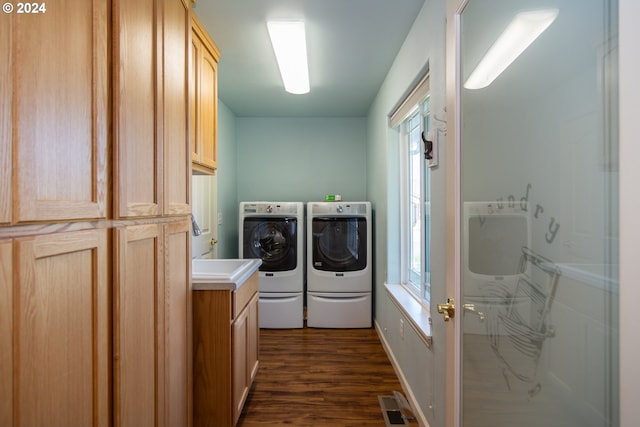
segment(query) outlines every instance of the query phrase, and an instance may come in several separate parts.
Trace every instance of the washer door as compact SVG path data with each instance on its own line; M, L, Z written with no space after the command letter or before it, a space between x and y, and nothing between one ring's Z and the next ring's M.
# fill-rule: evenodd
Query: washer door
M364 270L367 265L367 233L366 219L362 217L320 217L312 219L313 239L313 269L336 272L346 272Z
M243 258L260 258L263 262L259 271L274 272L295 270L297 266L297 218L268 218L252 217L244 219L243 228Z

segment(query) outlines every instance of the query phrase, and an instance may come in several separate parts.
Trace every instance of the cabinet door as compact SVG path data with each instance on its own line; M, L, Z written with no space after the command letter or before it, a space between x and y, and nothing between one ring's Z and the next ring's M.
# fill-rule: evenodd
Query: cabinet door
M247 371L248 361L249 335L250 326L249 325L249 315L250 311L247 305L236 318L233 324L232 347L232 361L233 381L232 385L233 399L233 415L234 425L238 420L243 406L249 391L249 376Z
M13 420L15 426L108 426L110 421L109 352L109 317L108 262L106 230L93 230L80 232L46 235L15 240L13 306L13 378L14 382L13 411L17 418Z
M227 290L199 290L193 292L193 339L194 425L198 427L213 426L232 426L233 414L232 383L233 379L232 366L232 331L231 327L232 313L232 293Z
M114 264L116 279L114 285L114 425L137 427L164 425L164 365L164 290L162 285L164 281L164 247L162 237L162 225L155 224L121 227L115 230L115 255Z
M189 148L189 134L188 119L190 105L189 100L189 65L191 44L190 42L191 26L190 3L186 0L164 0L164 30L163 46L164 68L164 118L163 122L164 136L164 204L164 215L181 215L190 213L190 194L191 162Z
M218 103L217 98L218 94L217 79L217 62L219 58L219 52L197 18L193 15L192 26L192 53L193 57L192 84L191 90L196 94L192 99L192 124L194 128L191 134L191 142L193 169L201 173L213 174L217 165L217 112Z
M181 221L165 225L166 250L165 257L165 348L166 372L167 376L166 389L167 426L183 426L187 427L192 425L192 359L191 292L190 221Z
M108 83L108 2L104 0L70 0L61 2L37 15L23 14L3 14L0 32L0 48L2 52L0 102L0 136L3 146L0 156L1 181L0 188L0 222L7 222L9 205L5 203L9 189L11 167L5 146L13 145L13 222L102 218L106 216L108 109L109 96Z
M194 163L199 161L199 147L198 149L200 122L198 113L199 111L199 74L200 54L202 47L202 43L195 30L192 31L191 44L191 62L189 87L190 95L190 137L191 159Z
M248 335L247 356L247 373L249 380L248 386L250 387L254 380L258 370L259 360L259 320L258 316L259 302L259 296L257 293L248 305L248 322L247 331Z
M162 170L162 124L158 119L162 110L162 85L159 84L162 52L158 45L162 42L159 26L156 0L138 0L134 1L114 0L113 17L114 26L113 39L114 64L113 68L114 142L114 208L116 217L138 217L159 215L163 205Z
M199 86L200 92L200 127L201 127L200 163L213 169L217 168L217 60L208 49L202 49L200 69L200 82Z
M237 423L241 413L252 383L257 373L258 367L259 336L258 315L258 306L259 294L255 293L251 299L234 321L233 326L232 346L233 396L234 423Z
M0 57L5 59L0 62L0 81L3 82L0 86L0 141L3 141L0 151L0 224L9 223L11 220L12 198L11 190L12 178L12 106L12 94L11 57L11 25L6 25L12 22L10 16L4 16L0 28Z
M13 420L13 345L12 341L13 331L13 261L12 240L2 240L0 243L0 426L10 426L14 425Z

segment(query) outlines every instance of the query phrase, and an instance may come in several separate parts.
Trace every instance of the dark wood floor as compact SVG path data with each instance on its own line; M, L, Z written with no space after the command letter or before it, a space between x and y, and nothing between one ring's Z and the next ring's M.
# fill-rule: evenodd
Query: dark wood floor
M260 368L238 425L243 427L288 425L297 426L365 427L385 425L378 400L378 395L389 395L393 390L402 391L396 375L374 329L325 329L305 328L288 330L276 330L262 329L260 335Z

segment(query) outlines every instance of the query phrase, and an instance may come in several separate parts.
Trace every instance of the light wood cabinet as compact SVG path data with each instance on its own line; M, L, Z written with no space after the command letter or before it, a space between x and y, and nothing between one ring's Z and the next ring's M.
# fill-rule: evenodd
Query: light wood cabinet
M0 141L3 141L0 151L0 224L5 224L11 222L12 196L12 130L13 126L12 119L12 105L13 79L11 66L12 62L11 57L11 25L6 25L4 20L0 27L0 55L4 60L0 62L0 79L3 83L0 86ZM9 20L9 17L3 18Z
M108 426L110 422L110 396L109 373L110 355L110 340L107 230L90 230L13 239L13 243L0 242L0 294L0 312L3 343L0 347L0 419L3 425L26 426L49 425Z
M191 213L190 200L191 166L189 142L189 111L190 57L191 11L190 0L164 0L164 27L163 52L164 68L163 81L164 103L163 119L164 159L164 205L163 214L168 215L183 215Z
M185 0L139 0L135 1L115 0L114 17L114 85L114 172L115 183L114 206L115 216L120 218L183 215L190 214L190 200L189 119L189 66L191 23L190 3Z
M162 226L158 224L146 224L115 229L115 238L116 255L114 260L117 276L114 286L113 298L114 326L113 336L114 380L114 426L151 426L164 425L164 369L163 335L164 321L163 311L164 303L164 269L158 268L164 260L164 246L162 242Z
M161 214L163 189L162 184L162 133L161 110L162 106L161 77L161 34L158 30L161 24L156 5L157 0L138 0L134 2L123 0L114 0L113 21L113 41L114 63L113 71L114 139L114 211L116 217L133 217L156 216Z
M217 67L220 54L217 48L198 19L193 14L192 25L192 70L190 91L191 95L191 119L192 117L190 140L193 171L206 174L214 174L217 166L217 118L218 100Z
M256 293L234 321L232 326L233 330L232 340L233 344L232 358L233 370L233 412L234 425L238 421L251 386L257 372L258 364L258 338L259 334L257 313L258 305L258 294Z
M0 134L2 145L0 152L0 223L14 223L105 218L107 211L107 143L109 120L107 108L109 104L108 77L108 2L104 0L85 1L77 0L63 2L37 16L26 14L3 14L0 29L0 51L2 58L0 65Z
M9 239L7 240L0 240L0 425L5 426L13 426L13 339L13 241Z
M190 221L183 220L164 224L155 223L120 227L115 230L115 269L117 273L114 288L114 426L191 426L191 328Z
M191 221L180 221L165 225L165 274L165 331L166 377L165 398L167 410L166 426L192 426L192 349L191 282Z
M142 0L134 2L114 0L114 134L114 217L128 220L145 217L143 224L121 226L116 230L114 264L117 279L114 292L114 421L117 426L166 425L191 426L190 285L190 221L162 222L160 217L189 215L191 211L190 202L191 165L189 145L189 77L191 45L191 4L189 0Z
M258 322L258 272L256 271L238 290L197 290L193 292L194 404L194 426L236 426L249 390L257 372L258 364L259 327Z
M0 100L0 354L0 425L165 426L192 426L191 257L190 187L191 179L190 130L191 0L67 0L39 15L2 14L0 32Z
M114 363L114 426L155 426L164 425L164 377L164 311L164 269L160 268L164 260L164 246L162 238L162 226L158 224L146 224L119 228L115 230L115 253L114 266L116 274L113 293L114 328L113 341Z

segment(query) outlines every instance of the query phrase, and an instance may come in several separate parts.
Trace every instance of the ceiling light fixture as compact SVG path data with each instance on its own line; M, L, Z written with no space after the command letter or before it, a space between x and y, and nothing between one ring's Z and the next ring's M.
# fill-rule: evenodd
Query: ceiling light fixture
M300 21L268 21L267 26L282 78L284 85L286 91L293 94L303 94L308 93L310 89L306 47L305 26L304 22Z
M463 87L469 89L480 89L488 86L540 35L551 25L559 13L558 9L548 9L518 13L505 30L491 47L467 80Z

